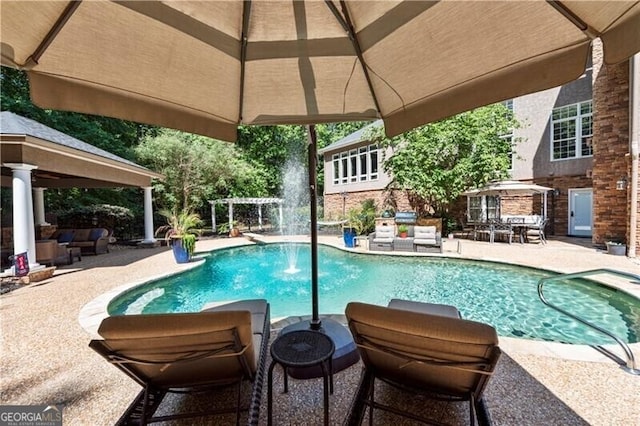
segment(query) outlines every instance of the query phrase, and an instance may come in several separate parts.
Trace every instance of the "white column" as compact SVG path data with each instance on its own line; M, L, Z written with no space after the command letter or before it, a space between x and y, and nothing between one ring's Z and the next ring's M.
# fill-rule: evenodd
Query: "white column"
M153 211L152 204L152 187L143 187L144 193L144 214L145 236L143 243L154 243L157 241L154 237Z
M211 204L211 213L212 227L212 231L214 234L217 233L216 224L215 209L216 203L214 202L210 202Z
M44 188L38 187L33 188L34 216L35 214L35 225L41 226L42 225L49 225L45 219L44 194Z
M281 234L283 231L283 207L281 202L279 205L279 227Z
M33 209L33 202L31 180L31 170L37 169L37 166L27 164L11 163L6 163L4 166L11 168L13 175L12 183L13 197L13 226L14 254L26 252L28 257L30 270L42 268L36 261L35 238L35 231Z
M229 220L229 231L230 233L233 228L233 203L229 201L228 222Z
M258 226L260 231L264 230L263 229L262 224L262 205L260 204L258 204Z

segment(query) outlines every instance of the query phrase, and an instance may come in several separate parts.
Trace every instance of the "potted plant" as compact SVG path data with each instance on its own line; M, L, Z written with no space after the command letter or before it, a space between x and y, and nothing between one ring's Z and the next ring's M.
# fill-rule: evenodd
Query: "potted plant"
M609 241L606 243L607 249L607 253L613 255L622 256L626 255L626 244L623 243L618 241Z
M346 224L343 228L343 237L345 242L345 246L351 248L355 247L355 236L364 235L374 230L375 226L375 206L374 201L368 199L363 202L361 208L354 208L349 210Z
M156 235L164 233L164 238L171 247L177 263L186 263L190 261L195 250L196 234L200 234L201 230L198 227L202 225L202 221L197 213L193 213L187 210L179 212L176 211L172 212L166 210L158 212L167 219L167 224L161 227L156 230Z
M408 226L404 224L400 224L399 226L398 224L398 234L400 238L406 238L408 235Z
M229 237L237 237L241 234L240 233L238 226L237 227L238 222L234 220L231 224L231 228L228 222L223 223L219 225L218 224L217 230L218 234L228 234Z

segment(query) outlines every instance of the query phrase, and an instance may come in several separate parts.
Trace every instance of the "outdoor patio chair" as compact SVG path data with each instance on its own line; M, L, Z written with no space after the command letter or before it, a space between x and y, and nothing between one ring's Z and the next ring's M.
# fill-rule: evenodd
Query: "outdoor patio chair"
M350 425L360 425L364 417L366 407L369 406L369 422L373 425L374 409L386 411L415 420L430 423L420 413L382 403L373 399L376 378L395 388L414 394L418 393L437 400L469 402L470 424L489 423L489 416L482 399L484 390L493 373L500 355L496 330L487 324L461 319L455 307L404 301L392 301L389 307L385 307L353 302L348 304L345 313L364 365L360 383L353 401L346 423Z
M269 338L269 306L265 300L251 300L214 308L198 313L158 314L112 316L103 320L98 332L105 340L92 340L89 346L130 377L144 388L116 424L142 424L173 419L236 412L236 425L240 422L241 412L249 409L248 424L257 424L263 383L267 345ZM231 407L217 407L204 411L153 416L167 393L212 392L217 388L226 387L229 392L229 385L237 385L235 406ZM242 403L243 383L248 381L253 384L250 404Z
M545 229L549 219L543 219L532 225L527 226L526 236L526 240L530 242L530 236L538 239L541 244L546 244Z
M395 235L395 230L393 226L385 225L380 225L375 227L375 231L369 235L369 250L388 251L393 250L393 243Z
M413 242L416 252L427 252L434 251L443 253L443 246L441 236L437 231L436 226L414 226L414 237Z
M496 237L500 238L503 237L507 240L510 245L513 240L514 233L514 229L513 225L509 222L505 223L501 222L495 222L492 226L490 236L490 243L495 242Z

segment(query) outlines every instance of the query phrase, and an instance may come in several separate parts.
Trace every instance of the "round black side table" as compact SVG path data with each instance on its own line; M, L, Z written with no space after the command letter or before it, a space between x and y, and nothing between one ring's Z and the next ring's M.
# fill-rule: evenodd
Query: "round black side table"
M284 393L288 393L288 379L287 368L305 368L320 365L323 373L324 397L324 424L328 426L329 416L329 393L333 394L332 363L332 359L335 349L334 343L330 337L318 331L306 330L296 330L278 336L271 345L270 351L272 360L268 373L268 425L272 425L272 400L273 370L278 363L282 366L284 375Z

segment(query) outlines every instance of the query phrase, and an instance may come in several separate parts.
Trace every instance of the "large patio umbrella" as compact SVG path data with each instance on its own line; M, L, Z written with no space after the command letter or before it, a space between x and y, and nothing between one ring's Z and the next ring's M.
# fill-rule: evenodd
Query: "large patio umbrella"
M469 190L464 192L462 195L471 196L494 195L515 196L537 194L543 194L549 191L553 190L553 188L543 186L535 184L517 181L512 181L508 180L506 181L501 181L491 182L483 187Z
M91 1L1 1L1 65L28 70L32 100L39 106L108 116L185 130L233 142L238 124L300 124L383 119L388 136L482 105L561 85L580 76L585 70L592 39L601 37L607 64L619 63L640 50L640 2L511 1L479 2L449 1L177 1ZM315 139L310 131L310 172L312 248L316 246L315 187ZM317 322L317 261L312 259L314 318Z
M547 192L554 190L551 188L535 184L517 181L505 180L507 181L497 181L488 183L486 186L466 191L462 194L468 197L481 196L521 196L537 194L542 194L543 198L543 217L547 218Z

